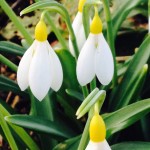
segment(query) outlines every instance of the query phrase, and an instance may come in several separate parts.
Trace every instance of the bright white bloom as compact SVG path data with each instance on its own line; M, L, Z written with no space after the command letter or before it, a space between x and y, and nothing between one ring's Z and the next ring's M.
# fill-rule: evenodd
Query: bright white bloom
M57 55L56 55L54 51L46 39L47 39L47 31L45 23L41 20L37 25L35 31L35 39L36 39L33 43L25 53L20 61L17 73L17 80L18 84L22 91L23 91L28 88L29 85L33 94L37 99L41 101L46 95L51 87L54 91L58 91L62 84L63 78L63 76L62 67Z
M72 26L76 37L77 43L79 50L79 52L82 48L86 40L84 28L82 18L82 9L84 4L86 0L80 0L79 3L78 12L73 22ZM69 37L69 48L72 55L75 56L73 47L70 36Z
M108 85L111 81L113 77L114 71L114 66L113 57L110 49L103 35L102 30L102 24L97 12L96 12L90 27L90 33L87 40L84 45L79 55L77 63L77 70L76 68L77 73L77 77L80 84L81 85L83 86L87 84L92 81L95 75L96 75L99 81L104 85Z
M97 142L94 142L90 141L86 149L87 150L111 150L111 149L106 140L104 140L104 141L96 143Z
M97 113L93 116L93 117L90 124L90 139L89 143L86 148L85 150L111 150L110 146L109 145L105 139L106 135L106 129L105 124L101 116Z

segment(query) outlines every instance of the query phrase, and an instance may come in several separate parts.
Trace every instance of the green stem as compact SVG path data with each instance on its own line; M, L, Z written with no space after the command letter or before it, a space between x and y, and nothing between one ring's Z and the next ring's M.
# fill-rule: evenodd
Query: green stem
M89 137L89 131L88 133L91 119L89 116L87 121L83 132L82 135L78 148L78 150L85 150L85 148L87 144L87 140Z
M27 146L29 149L35 150L39 150L39 147L37 145L32 139L30 135L28 135L28 133L22 128L13 124L9 123L9 127L10 125L11 127L14 131L22 140ZM0 106L0 110L3 116L5 117L11 115L5 108L5 106L4 108L1 104Z
M89 112L87 121L83 132L82 135L78 148L78 150L85 150L85 148L88 142L89 136L89 130L90 122L92 118L93 114L93 111L90 110Z
M88 95L89 94L87 86L83 86L82 89L83 95L85 99Z
M105 14L107 25L107 36L108 42L112 51L114 62L114 74L113 81L114 87L117 83L117 73L116 60L116 56L114 42L113 30L112 23L111 15L109 7L109 3L108 0L102 0L103 2L103 3Z
M48 11L52 11L59 12L65 19L66 24L68 28L71 40L74 50L76 60L77 60L79 53L78 47L76 39L72 26L70 18L66 9L65 9L60 5L59 5L63 10L65 12L62 12L62 10L58 11L58 9L54 8L48 9Z
M67 27L68 28L71 40L74 50L76 60L77 60L79 53L78 47L76 39L76 37L73 30L71 21L67 11L61 4L57 4L57 8L54 7L50 9L46 9L49 11L52 11L57 12L62 15L63 18L65 18L65 20ZM58 5L60 7L58 10ZM55 2L54 5L56 5Z
M40 102L34 97L30 90L29 89L29 93L31 101L31 106L30 115L35 116L39 116L47 120L49 120L54 121L53 110L53 108L51 102L52 99L51 99L49 94L47 94L47 96ZM42 148L42 150L48 149L46 148L52 149L53 146L55 146L55 142L52 138L52 137L47 136L49 135L42 135L44 134L40 135L41 142Z
M0 54L0 62L4 63L6 65L14 71L17 72L17 66L5 57L4 56Z
M47 19L49 24L50 24L52 30L55 34L59 41L63 47L63 48L68 49L67 45L64 39L58 29L57 30L55 23L54 25L54 20L53 22L49 15L50 14L46 13L46 19Z
M95 77L90 84L90 91L93 91L96 87L96 77Z
M54 22L51 18L47 12L46 14L43 15L45 15L47 20L50 25L52 30L55 34L59 41L63 47L63 48L68 49L67 45L64 39L59 31L54 23ZM35 2L39 2L42 0L35 0ZM47 11L46 9L45 11Z
M0 0L0 4L2 8L7 15L15 25L17 28L22 34L29 44L32 44L33 40L32 38L25 28L21 22L17 17L15 13L13 12L11 8L5 1L6 0Z
M28 92L30 97L31 103L30 115L33 116L37 116L36 102L35 98L32 93L30 89L31 88L28 88Z
M18 148L13 137L9 128L8 125L4 119L4 117L2 113L0 113L0 120L1 126L7 139L12 150L18 150Z

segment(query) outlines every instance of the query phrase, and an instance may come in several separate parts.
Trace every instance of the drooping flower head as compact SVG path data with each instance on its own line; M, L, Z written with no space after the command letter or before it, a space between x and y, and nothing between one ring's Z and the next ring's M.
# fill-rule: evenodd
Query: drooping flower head
M79 55L77 63L77 70L76 68L77 73L77 77L80 84L81 85L83 86L89 83L93 80L94 76L96 75L100 83L107 86L111 81L113 77L114 71L114 66L113 57L110 49L103 35L102 30L102 23L100 18L98 14L97 7L95 10L95 14L90 26L90 33Z
M40 20L35 29L35 39L33 43L25 53L22 58L19 64L17 74L17 80L18 84L22 91L26 89L30 86L30 88L33 94L37 99L41 101L46 95L51 87L54 91L58 91L61 86L63 78L62 67L58 58L54 51L50 45L47 40L47 29L46 25L43 20Z
M82 18L82 13L83 7L86 1L87 0L79 0L78 8L78 12L72 24L73 29L77 40L77 44L80 52L81 48L82 49L84 42L85 44L86 39L84 29ZM72 55L75 56L73 46L71 41L71 37L69 35L69 48Z
M97 113L96 113L93 117L90 123L90 127L89 131L90 135L90 140L88 145L85 150L111 150L111 149L107 142L105 138L106 136L106 127L104 122L101 116Z

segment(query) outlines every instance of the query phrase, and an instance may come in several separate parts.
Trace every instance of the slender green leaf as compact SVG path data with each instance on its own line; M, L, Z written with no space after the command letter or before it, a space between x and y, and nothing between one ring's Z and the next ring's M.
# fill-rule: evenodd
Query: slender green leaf
M132 100L136 101L138 98L143 87L146 76L147 75L148 65L146 65L148 64L144 65L142 69L138 75L133 82L132 84L131 82L131 86L127 88L129 89L126 90L126 93L124 93L124 97L123 95L120 101L121 102L117 104L116 107L118 109L122 107L127 105L132 102Z
M112 150L150 150L150 142L144 142L140 141L142 142L138 141L139 142L133 141L135 142L127 142L116 144L111 146Z
M131 60L132 60L132 57L130 57L130 58L126 60L123 64L119 64L118 62L117 67L118 72L117 70L117 74L120 78L120 76L124 75L124 74L128 68L129 65Z
M79 143L79 139L80 141L81 136L77 136L77 137L72 138L63 142L58 144L57 146L52 149L54 150L77 150L78 145Z
M24 48L19 45L15 44L11 42L5 41L0 41L0 54L1 52L5 54L10 54L22 56L24 54L25 50Z
M127 106L114 112L109 115L106 115L104 118L106 124L107 130L107 138L109 137L116 132L117 132L124 129L128 127L134 123L138 120L140 119L150 112L150 99L145 99L147 100L142 100Z
M119 103L120 103L121 99L127 91L129 87L132 87L132 84L135 79L144 65L148 61L150 54L150 36L148 36L144 41L139 48L137 52L134 56L130 63L128 68L124 76L122 81L119 85L116 91L114 92L115 94L111 96L110 102L111 108L111 110L115 110L116 108L116 104Z
M17 84L17 83L10 79L2 75L0 75L0 90L3 91L11 91L18 94L26 96L25 95L27 96L28 93L26 91L22 92Z
M81 102L84 100L82 99L84 99L82 94L74 90L70 89L66 89L66 93L71 96L77 99Z
M113 29L114 37L116 37L118 31L122 23L133 9L141 3L147 0L135 0L137 1L131 0L122 0L118 2L119 7L118 5L116 10L116 8L113 9L115 10L112 15Z
M64 126L60 126L60 124L47 120L42 119L44 118L36 117L34 115L34 117L26 115L11 115L13 116L9 116L5 117L5 120L16 125L20 126L33 130L46 133L52 135L53 137L53 138L61 140L59 139L62 139L69 138L73 136L74 136L73 132Z
M2 63L8 66L11 70L16 72L17 70L17 65L16 65L4 56L1 54L0 55L0 63Z
M1 126L6 137L12 150L18 150L18 148L14 139L9 128L9 127L4 119L4 116L1 112L0 115L0 120Z
M12 124L9 124L10 126L13 130L20 138L27 146L29 148L33 150L39 150L38 146L36 144L32 139L23 128L17 126ZM0 109L4 117L7 116L9 116L10 115L8 111L1 105L0 104Z

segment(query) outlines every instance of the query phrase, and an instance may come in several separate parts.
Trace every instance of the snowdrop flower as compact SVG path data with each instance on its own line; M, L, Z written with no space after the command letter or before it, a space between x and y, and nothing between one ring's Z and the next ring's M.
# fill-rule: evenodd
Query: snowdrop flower
M98 14L97 7L95 10L95 15L92 21L90 28L90 33L79 55L77 63L77 70L76 68L77 73L77 77L79 82L82 87L92 81L96 73L97 79L104 85L108 85L111 81L113 77L114 70L114 66L113 57L110 49L103 35L102 30L102 23Z
M62 67L58 58L51 46L49 44L47 40L47 28L43 20L40 20L35 29L35 39L33 43L25 53L20 61L17 73L17 81L20 88L23 91L28 88L29 85L34 96L40 101L45 97L51 87L54 91L58 91L62 84L63 76Z
M90 131L89 129L90 135L90 139L89 143L86 148L85 150L111 150L111 149L106 140L105 141L106 133L106 129L105 124L101 116L97 113L93 116L93 117L90 124Z
M72 26L76 37L77 43L79 50L81 50L83 46L83 44L84 44L86 40L84 28L82 18L82 9L86 0L80 0L79 3L78 8L78 12L73 22ZM71 53L75 58L75 55L73 47L71 40L71 38L69 35L69 48Z

